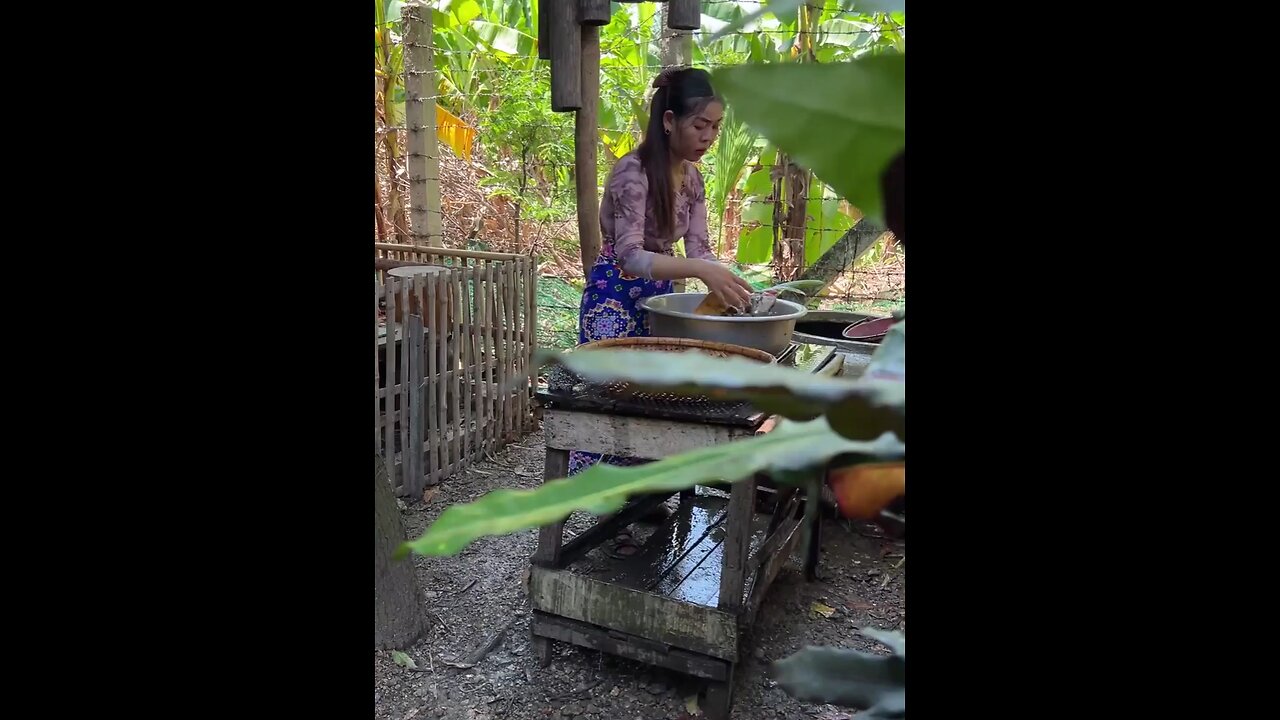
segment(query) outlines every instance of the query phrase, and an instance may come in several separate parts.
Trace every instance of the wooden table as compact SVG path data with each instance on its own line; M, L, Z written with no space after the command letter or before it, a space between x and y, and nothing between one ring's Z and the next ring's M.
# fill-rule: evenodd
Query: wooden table
M542 527L530 574L529 591L533 613L533 641L542 667L551 664L553 641L566 642L704 678L709 682L703 708L710 720L728 719L735 668L743 653L743 631L753 623L769 587L804 533L803 492L794 486L766 492L767 478L756 476L719 489L714 486L681 492L677 511L664 525L651 526L635 522L673 494L635 498L614 516L605 518L566 542L563 522ZM659 419L556 407L553 402L544 411L546 450L544 481L566 477L570 449L638 458L658 459L715 444L727 443L768 432L775 422L761 414L749 424ZM617 559L605 551L618 530L631 524L640 550L632 557ZM758 499L773 499L772 512L760 512ZM811 542L806 567L816 561L817 542Z

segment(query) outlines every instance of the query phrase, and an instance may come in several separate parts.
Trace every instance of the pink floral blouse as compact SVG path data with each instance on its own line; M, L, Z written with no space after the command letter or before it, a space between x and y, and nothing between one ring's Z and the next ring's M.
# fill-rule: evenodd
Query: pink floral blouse
M685 242L686 257L718 260L709 245L704 180L695 165L687 162L683 185L676 194L674 206L674 236L670 238L658 237L657 226L647 201L648 181L638 155L632 152L620 159L615 166L607 183L600 211L603 253L612 256L626 274L651 279L652 258L657 254L672 255L674 243L683 236Z

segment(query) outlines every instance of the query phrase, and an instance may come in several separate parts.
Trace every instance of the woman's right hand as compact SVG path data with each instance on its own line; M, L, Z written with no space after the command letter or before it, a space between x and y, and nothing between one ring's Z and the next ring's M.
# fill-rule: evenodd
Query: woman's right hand
M725 266L717 262L709 260L701 260L697 277L727 306L731 306L743 311L750 307L752 288L748 282L735 274Z

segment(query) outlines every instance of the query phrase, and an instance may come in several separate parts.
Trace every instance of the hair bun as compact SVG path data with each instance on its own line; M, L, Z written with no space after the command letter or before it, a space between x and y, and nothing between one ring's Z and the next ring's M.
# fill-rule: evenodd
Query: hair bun
M656 76L652 84L652 88L661 88L670 86L671 83L674 76L680 70L675 68L670 68L662 71Z

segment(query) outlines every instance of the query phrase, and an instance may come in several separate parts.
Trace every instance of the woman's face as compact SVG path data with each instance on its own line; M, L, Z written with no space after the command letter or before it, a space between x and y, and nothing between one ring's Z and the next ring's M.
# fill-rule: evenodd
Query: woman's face
M723 104L713 99L699 110L681 118L675 118L673 113L668 110L664 117L664 129L669 131L670 145L675 155L691 162L699 162L707 152L718 135L724 112Z

